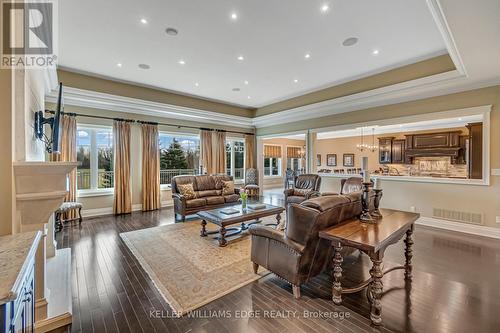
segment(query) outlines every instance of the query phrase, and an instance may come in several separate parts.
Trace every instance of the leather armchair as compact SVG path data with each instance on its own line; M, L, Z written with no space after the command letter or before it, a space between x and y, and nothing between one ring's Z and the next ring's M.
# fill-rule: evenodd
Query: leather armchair
M321 185L321 176L314 174L304 174L295 176L293 189L287 189L284 191L285 203L285 207L288 207L288 204L293 203L300 203L311 198L315 197L320 196L319 190Z
M256 273L259 266L263 266L281 278L292 284L293 293L296 298L300 298L300 285L304 283L321 272L327 265L332 252L330 242L319 238L319 231L328 228L345 220L359 216L361 212L361 192L347 196L341 195L316 197L298 204L294 203L289 205L287 213L287 227L284 232L262 225L252 225L249 230L252 237L251 259Z

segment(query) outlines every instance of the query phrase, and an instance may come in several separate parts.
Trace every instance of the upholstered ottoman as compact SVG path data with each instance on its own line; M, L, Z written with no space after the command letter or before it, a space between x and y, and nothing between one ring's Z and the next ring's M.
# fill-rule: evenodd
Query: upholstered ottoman
M81 210L83 206L81 203L75 202L64 202L55 213L55 224L57 231L61 231L63 227L63 223L68 222L72 222L77 220L79 221L79 225L81 225L82 219ZM70 219L64 220L62 219L62 215L72 211L74 211L78 213L78 217L77 217Z

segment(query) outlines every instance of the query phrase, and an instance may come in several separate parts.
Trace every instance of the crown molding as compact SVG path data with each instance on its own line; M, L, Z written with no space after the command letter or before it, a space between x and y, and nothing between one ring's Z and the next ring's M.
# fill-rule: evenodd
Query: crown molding
M133 98L92 91L69 87L64 87L64 101L65 105L69 105L121 112L174 119L231 126L246 128L252 128L252 119L248 117L239 116L192 108L185 107ZM52 91L46 97L47 102L55 103L57 98L57 91Z
M454 64L456 69L459 73L463 75L467 75L466 69L459 52L449 26L446 19L439 0L427 0L427 5L445 43L448 52Z

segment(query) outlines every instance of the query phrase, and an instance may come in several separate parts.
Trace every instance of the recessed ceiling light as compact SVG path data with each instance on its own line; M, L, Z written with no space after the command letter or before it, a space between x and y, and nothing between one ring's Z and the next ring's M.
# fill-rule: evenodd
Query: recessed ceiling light
M308 53L306 53L304 57L306 58L304 59L308 59L312 56Z
M246 85L250 84L249 83L249 81L245 80L244 83Z
M117 67L121 67L120 68L122 67L122 63L117 63Z
M238 18L238 16L236 12L232 12L230 16L232 20L237 20Z
M458 118L458 121L462 121L462 118Z
M247 96L247 99L251 99L251 96Z
M294 83L298 83L299 80L298 79L294 79L293 81Z
M181 59L180 61L179 59L178 63L181 65L185 65L187 63L185 61Z
M198 87L199 85L198 81L197 83L196 81L195 86Z
M138 67L142 69L150 69L150 65L146 64L139 64Z
M328 4L323 4L321 7L321 12L324 13L328 12L330 8Z
M147 24L148 22L145 18L141 18L140 22L143 24Z
M241 91L239 90L241 89L236 87L231 89L233 90L231 91L237 92Z
M166 29L166 33L171 36L176 36L178 34L178 30L174 28L170 27L169 27L167 28Z
M376 49L372 51L373 56L374 55L378 55L379 54L379 50Z
M241 55L236 58L240 61L243 61L244 59L245 58Z
M354 37L350 37L350 38L345 39L342 44L344 45L342 46L350 46L354 45L358 42L358 38Z

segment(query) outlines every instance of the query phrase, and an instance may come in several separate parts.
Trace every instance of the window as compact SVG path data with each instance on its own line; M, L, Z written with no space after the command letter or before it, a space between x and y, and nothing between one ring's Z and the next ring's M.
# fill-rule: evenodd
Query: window
M289 169L295 171L302 171L302 159L298 158L287 158L287 169Z
M244 180L245 172L245 168L244 164L245 158L245 152L244 141L233 139L228 139L226 143L226 170L227 174L233 176L234 180Z
M282 156L281 145L274 145L268 144L270 145L264 145L264 176L281 176L282 172L281 170L282 168L281 156Z
M81 163L77 168L77 190L88 190L109 189L114 187L113 154L113 135L112 128L108 127L81 126L77 126L77 161Z
M177 175L194 175L199 173L200 141L199 137L195 135L190 135L166 133L159 133L160 165L160 184L165 185L170 184L173 177Z

